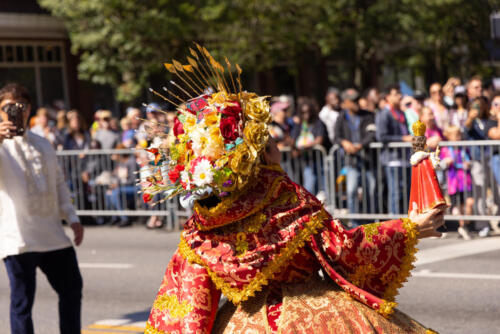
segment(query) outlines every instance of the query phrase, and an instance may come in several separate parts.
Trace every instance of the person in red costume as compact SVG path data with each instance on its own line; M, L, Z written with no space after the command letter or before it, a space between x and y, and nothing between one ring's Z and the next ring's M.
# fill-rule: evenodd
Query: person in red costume
M419 214L415 210L407 217L385 222L369 224L349 230L338 220L333 218L313 195L291 180L279 165L281 155L274 140L268 136L269 108L266 100L231 86L232 77L224 82L220 66L203 47L198 47L200 55L192 50L192 55L208 57L212 73L219 73L216 93L202 95L179 106L175 145L158 151L162 156L147 167L151 171L144 194L166 193L167 197L179 194L185 204L193 197L194 213L184 226L179 246L169 263L149 317L145 333L434 333L395 308L397 291L410 274L418 239L441 234L435 230L443 224L443 210L435 209ZM187 59L192 67L175 62L166 65L169 70L185 75L200 64ZM160 175L162 168L170 169L167 180ZM198 132L207 133L211 138L200 139ZM219 303L222 295L228 299L220 308ZM226 144L216 149L220 140Z

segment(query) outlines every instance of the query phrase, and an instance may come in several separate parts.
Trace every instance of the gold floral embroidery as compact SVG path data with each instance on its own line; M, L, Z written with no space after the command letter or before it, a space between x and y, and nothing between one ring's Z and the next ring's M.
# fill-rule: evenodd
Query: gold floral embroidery
M258 213L248 218L247 219L244 223L244 230L249 233L258 233L262 227L262 224L267 221L267 216L262 213Z
M166 332L161 330L156 329L155 327L148 322L146 323L146 327L144 333L145 334L166 334Z
M196 263L202 265L207 271L216 287L234 304L238 304L255 295L255 291L261 291L262 287L266 285L282 267L286 265L293 255L299 252L306 242L323 227L323 221L330 217L323 209L313 216L298 233L276 257L274 261L270 262L264 269L256 274L253 280L241 289L231 287L231 285L209 268L196 252L190 247L182 235L179 246L179 252L185 259L192 263Z
M225 198L216 206L209 209L202 206L195 202L194 208L197 214L198 214L209 219L213 219L227 213L230 208L234 206L234 200L235 202L242 193L237 193L237 194L229 196ZM284 179L284 177L277 177L273 182L269 190L261 201L252 208L254 209L251 210L239 219L244 219L257 213L270 204L271 200L275 195L282 182ZM208 230L224 226L224 225L233 224L235 221L227 221L217 225L208 226L204 226L200 224L197 224L197 228L202 231Z
M397 303L393 302L388 302L390 301L383 300L379 307L377 311L385 317L387 318L393 313L395 308L397 305Z
M379 233L378 227L382 224L380 223L371 223L373 224L368 224L363 226L363 230L366 240L370 242L373 242L373 236L378 235Z
M366 280L371 276L372 276L378 272L376 268L371 263L366 265L361 265L357 267L354 273L349 276L349 281L353 284L361 288L365 285Z
M168 310L171 317L174 318L184 318L187 314L193 310L193 306L186 301L182 301L182 303L180 303L175 295L162 295L158 295L153 305L154 308L164 311L164 310Z
M426 330L426 334L439 334L439 333L429 328L429 329Z
M248 243L246 240L246 235L244 232L240 232L236 234L236 248L237 256L242 256L248 249Z
M403 283L407 281L407 278L411 276L410 271L414 268L413 263L415 260L415 254L419 249L415 247L418 242L418 232L417 225L408 218L402 218L403 225L402 225L406 232L405 249L405 253L399 271L396 276L388 285L384 294L384 300L378 310L383 315L387 317L394 312L394 308L398 305L394 301L400 287L402 287Z

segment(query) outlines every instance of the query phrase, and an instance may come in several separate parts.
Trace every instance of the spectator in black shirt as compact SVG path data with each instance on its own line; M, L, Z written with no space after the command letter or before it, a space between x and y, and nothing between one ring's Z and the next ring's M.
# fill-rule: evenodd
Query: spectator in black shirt
M322 162L317 160L317 154L312 154L311 149L317 146L322 146L327 152L331 146L326 127L323 122L319 119L317 109L312 101L307 100L300 104L298 109L300 122L292 131L292 138L294 139L295 155L303 154L306 164L303 171L303 184L306 189L315 195L319 191L324 191L324 183L322 175L318 175L315 171L320 170L323 175Z
M363 207L363 212L375 212L374 206L375 204L374 200L376 183L373 162L375 158L368 149L369 144L375 140L375 120L374 113L364 110L360 110L357 102L359 95L355 89L351 88L346 90L342 93L342 105L343 109L337 121L335 130L336 136L336 142L341 145L345 153L345 161L347 189L347 205L350 213L359 213L362 211L358 199L358 189L361 184L362 178L365 177L364 202L367 205ZM354 227L359 225L360 221L354 220L351 222ZM367 204L372 200L371 207Z

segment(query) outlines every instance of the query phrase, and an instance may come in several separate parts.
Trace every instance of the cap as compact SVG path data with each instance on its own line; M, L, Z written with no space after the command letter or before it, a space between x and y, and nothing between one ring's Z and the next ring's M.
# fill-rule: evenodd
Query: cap
M157 111L162 109L161 108L159 104L154 102L150 103L149 103L146 108L146 113L155 112L159 112Z
M271 113L273 113L289 108L289 104L290 103L286 102L279 101L274 103L271 106Z

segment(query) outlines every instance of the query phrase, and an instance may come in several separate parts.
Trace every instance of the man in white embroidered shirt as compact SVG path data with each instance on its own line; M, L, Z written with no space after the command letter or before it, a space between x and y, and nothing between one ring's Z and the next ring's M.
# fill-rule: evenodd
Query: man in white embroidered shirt
M31 312L34 300L36 279L36 267L40 268L59 297L59 309L60 331L64 334L80 333L81 323L81 309L82 281L74 249L70 240L65 234L61 224L62 219L67 221L74 233L74 243L78 246L83 240L83 229L70 201L70 195L64 180L64 176L59 169L55 153L49 142L45 139L25 130L31 107L30 97L26 89L16 84L8 84L0 90L0 259L4 260L9 279L11 292L10 313L11 333L16 334L29 334L34 332Z

